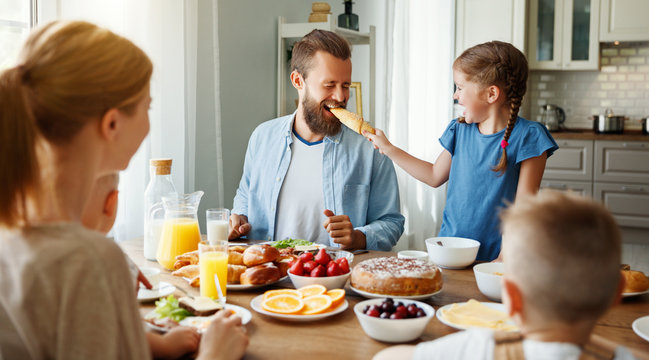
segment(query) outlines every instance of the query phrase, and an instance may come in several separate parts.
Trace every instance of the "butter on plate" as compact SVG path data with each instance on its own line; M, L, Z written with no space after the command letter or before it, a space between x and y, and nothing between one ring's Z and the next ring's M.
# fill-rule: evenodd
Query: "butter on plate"
M511 320L505 312L491 308L474 299L470 299L467 303L447 305L439 310L440 320L451 326L463 329L474 327L478 327L506 331L515 331L519 329L511 322Z

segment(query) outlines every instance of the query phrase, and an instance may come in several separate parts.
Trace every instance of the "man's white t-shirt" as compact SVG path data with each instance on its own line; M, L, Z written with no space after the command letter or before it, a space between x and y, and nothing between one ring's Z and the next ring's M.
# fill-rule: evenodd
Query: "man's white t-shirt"
M324 209L324 203L322 177L322 160L324 148L323 141L309 143L294 132L292 134L293 141L291 145L291 160L278 199L275 233L274 240L282 240L288 238L303 239L322 244L329 245L329 235L322 225L326 219L323 213Z
M490 360L494 359L494 346L493 331L485 329L472 329L445 336L436 340L418 344L415 349L412 360L431 360L435 359L454 360ZM570 343L552 342L543 342L531 340L523 340L523 348L526 360L578 360L582 350L576 345ZM634 360L634 356L624 347L617 347L614 359L619 360Z

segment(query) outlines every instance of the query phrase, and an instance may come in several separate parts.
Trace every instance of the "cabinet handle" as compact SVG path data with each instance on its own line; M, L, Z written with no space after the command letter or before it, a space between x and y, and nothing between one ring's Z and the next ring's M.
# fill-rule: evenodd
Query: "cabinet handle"
M622 186L622 191L627 192L644 192L644 188L640 186L628 186L624 185L626 186Z
M628 143L624 142L622 146L626 148L644 148L645 146L645 144L641 143Z
M565 184L556 184L550 183L548 184L547 184L546 188L555 189L563 190L567 189L567 185Z

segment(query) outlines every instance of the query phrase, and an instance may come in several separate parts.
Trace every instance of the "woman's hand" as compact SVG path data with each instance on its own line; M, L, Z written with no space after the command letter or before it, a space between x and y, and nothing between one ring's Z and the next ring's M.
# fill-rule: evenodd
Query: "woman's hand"
M241 319L228 310L223 310L218 312L214 319L207 330L203 335L200 344L198 360L207 359L216 360L237 360L242 358L244 354L249 341L245 329L241 323Z

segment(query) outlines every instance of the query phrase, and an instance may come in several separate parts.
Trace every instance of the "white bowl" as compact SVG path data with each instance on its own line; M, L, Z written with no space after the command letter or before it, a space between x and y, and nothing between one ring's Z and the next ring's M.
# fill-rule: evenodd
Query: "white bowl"
M422 260L427 261L429 260L428 253L423 251L411 250L405 250L397 252L398 258L411 259L418 259Z
M327 253L331 256L333 260L344 257L347 258L350 267L350 271L348 273L337 276L316 277L293 275L289 270L288 274L292 282L296 289L309 285L316 284L320 284L326 287L328 290L340 288L344 288L345 284L351 275L351 269L354 256L352 253L342 250L327 250Z
M430 260L434 263L444 268L453 269L461 269L473 263L476 259L480 243L475 240L457 237L433 237L425 240ZM442 247L436 242L441 242Z
M478 287L481 292L490 299L500 302L502 301L502 275L495 274L497 273L504 274L504 266L502 262L490 262L488 263L483 263L475 265L473 269Z
M401 302L406 306L412 303L424 310L427 316L418 318L398 319L383 319L367 315L363 313L364 306L377 305L382 303L384 299L370 299L357 303L354 307L354 311L363 329L367 335L374 339L385 342L396 343L408 342L419 338L423 333L429 321L434 315L435 311L433 307L425 303L413 300L393 298L395 303Z

